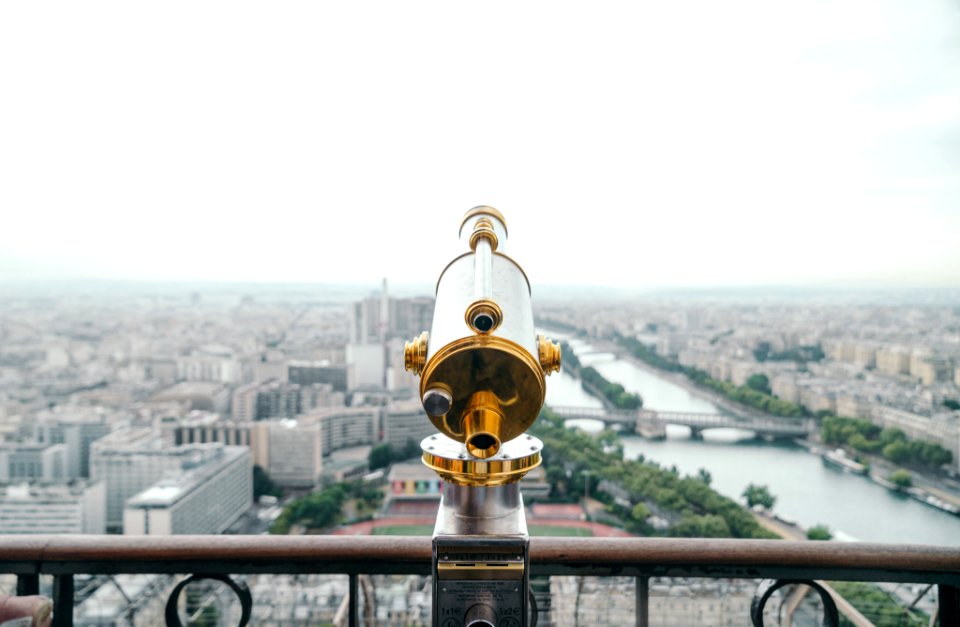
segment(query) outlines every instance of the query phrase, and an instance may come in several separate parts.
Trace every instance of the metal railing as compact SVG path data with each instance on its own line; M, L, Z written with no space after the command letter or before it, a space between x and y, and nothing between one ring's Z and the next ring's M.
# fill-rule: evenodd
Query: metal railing
M74 576L80 574L191 574L198 578L229 579L229 575L258 574L339 574L348 575L349 626L359 625L359 575L401 574L430 575L432 542L426 537L336 536L78 536L0 536L0 572L18 575L17 594L37 594L41 575L53 575L54 626L73 625ZM940 625L960 625L960 548L912 545L756 540L639 538L559 538L537 537L530 539L531 570L536 576L561 575L636 578L636 625L648 625L650 577L696 577L718 579L765 579L753 601L763 606L773 587L785 581L837 580L934 584L938 586Z

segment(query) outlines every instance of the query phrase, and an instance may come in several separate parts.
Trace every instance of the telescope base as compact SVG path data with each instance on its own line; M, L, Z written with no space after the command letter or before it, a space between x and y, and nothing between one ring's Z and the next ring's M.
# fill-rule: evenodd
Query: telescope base
M463 486L445 482L433 540L433 627L529 627L529 537L518 483L489 487Z

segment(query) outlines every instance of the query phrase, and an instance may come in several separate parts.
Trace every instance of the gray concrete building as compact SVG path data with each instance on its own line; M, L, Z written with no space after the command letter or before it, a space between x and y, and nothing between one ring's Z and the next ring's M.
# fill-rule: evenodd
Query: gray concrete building
M184 471L177 476L165 478L127 500L123 517L124 535L218 534L224 532L251 506L253 493L251 456L248 448L216 445L211 450L206 451L197 465L192 462L183 465Z

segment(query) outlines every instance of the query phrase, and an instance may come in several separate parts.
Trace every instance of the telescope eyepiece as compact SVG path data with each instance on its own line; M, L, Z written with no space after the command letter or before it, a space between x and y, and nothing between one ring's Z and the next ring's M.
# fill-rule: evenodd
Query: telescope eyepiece
M473 326L478 330L482 332L487 332L491 330L494 324L494 319L489 313L481 312L476 315L473 320Z

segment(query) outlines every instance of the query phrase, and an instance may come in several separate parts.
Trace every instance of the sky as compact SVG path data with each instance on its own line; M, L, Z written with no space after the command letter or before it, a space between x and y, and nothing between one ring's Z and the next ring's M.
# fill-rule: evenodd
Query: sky
M431 283L459 248L457 233L462 215L474 205L490 204L505 214L511 238L506 246L534 283L632 288L776 285L960 285L960 4L951 0L599 3L195 2L0 2L0 281L85 278L183 281L372 282Z

